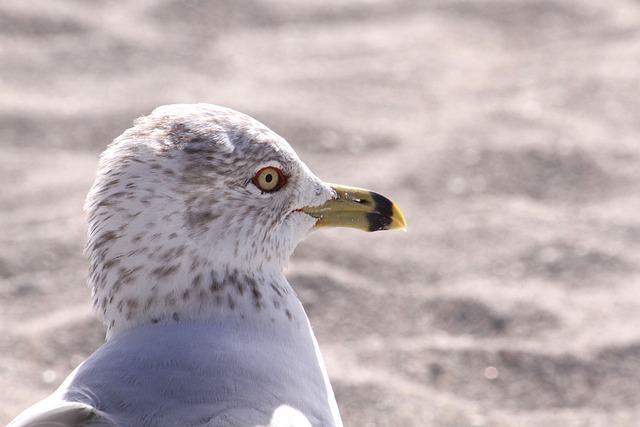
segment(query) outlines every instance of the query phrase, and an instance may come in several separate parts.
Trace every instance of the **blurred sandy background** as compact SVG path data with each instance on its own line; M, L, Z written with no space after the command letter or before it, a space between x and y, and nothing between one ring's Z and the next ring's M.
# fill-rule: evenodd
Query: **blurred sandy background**
M2 0L0 10L0 425L56 388L67 374L103 342L103 328L91 313L83 246L86 233L82 205L102 149L141 115L164 103L207 102L228 106L254 116L285 137L316 174L328 181L375 189L396 201L409 219L409 232L364 234L353 229L313 233L297 250L287 274L308 310L326 360L345 423L350 426L638 426L640 406L640 1L636 0L459 0L232 0L210 1L146 0Z

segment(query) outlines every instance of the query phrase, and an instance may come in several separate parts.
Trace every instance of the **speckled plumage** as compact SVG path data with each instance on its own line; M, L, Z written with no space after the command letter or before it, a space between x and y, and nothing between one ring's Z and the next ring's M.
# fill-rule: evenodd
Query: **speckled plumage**
M87 245L90 267L89 283L93 292L95 309L108 328L108 335L143 324L184 320L203 320L236 311L242 316L259 310L266 319L286 315L290 288L280 274L295 246L314 224L315 220L295 210L311 204L319 205L334 195L332 190L313 175L282 138L254 119L229 109L207 105L180 105L159 107L149 116L137 120L134 127L115 140L101 156L97 178L84 206L89 215L89 240ZM273 193L263 193L250 182L255 173L265 165L278 166L288 177L286 188Z

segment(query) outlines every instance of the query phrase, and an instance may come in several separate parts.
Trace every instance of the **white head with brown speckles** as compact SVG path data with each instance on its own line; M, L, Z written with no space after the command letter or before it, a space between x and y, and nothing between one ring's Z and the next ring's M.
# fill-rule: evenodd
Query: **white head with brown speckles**
M94 307L108 328L108 337L119 330L152 323L182 320L204 320L242 310L272 311L271 315L291 316L284 301L277 300L290 292L282 271L295 247L318 220L299 210L306 206L318 206L335 196L334 190L311 173L283 138L252 118L230 109L205 104L163 106L135 122L135 126L116 139L101 156L96 179L85 204L89 219L89 238L86 250L90 261L89 284L93 290Z

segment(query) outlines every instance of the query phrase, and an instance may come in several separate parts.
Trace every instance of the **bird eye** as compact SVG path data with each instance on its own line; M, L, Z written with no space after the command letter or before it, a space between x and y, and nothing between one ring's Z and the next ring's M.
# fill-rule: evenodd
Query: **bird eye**
M274 167L266 167L259 170L253 178L252 181L254 185L264 192L272 192L280 189L286 182L286 178L284 174L278 169Z

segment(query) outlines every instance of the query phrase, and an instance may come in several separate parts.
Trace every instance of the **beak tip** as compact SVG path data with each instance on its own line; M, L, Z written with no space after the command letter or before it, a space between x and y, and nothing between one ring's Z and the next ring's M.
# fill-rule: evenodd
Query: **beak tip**
M406 223L401 223L403 224L399 224L396 226L389 229L396 229L405 232L407 232L407 227Z
M394 223L395 227L394 228L402 230L403 232L407 232L407 223L403 213L402 212L398 207L397 205L393 204L392 205L392 216Z

